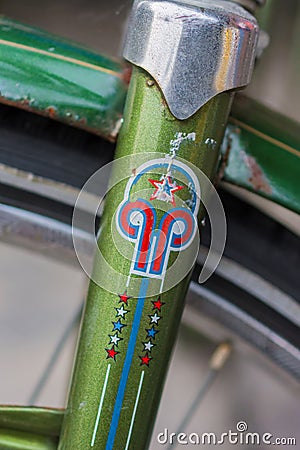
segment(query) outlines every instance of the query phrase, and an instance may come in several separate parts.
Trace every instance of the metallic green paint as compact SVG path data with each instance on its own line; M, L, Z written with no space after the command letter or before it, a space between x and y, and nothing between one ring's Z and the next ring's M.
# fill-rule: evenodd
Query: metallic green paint
M3 450L56 450L62 422L64 414L64 410L40 408L41 407L4 406L0 406L0 449Z
M71 388L59 446L59 450L85 449L91 447L95 449L112 449L110 445L106 447L115 403L126 354L127 344L131 331L131 326L138 303L134 297L128 301L129 312L126 316L126 325L121 334L122 340L116 350L120 352L116 357L116 362L111 358L107 359L105 350L109 341L108 335L112 333L112 322L115 316L115 309L119 304L119 297L106 291L91 281L86 307ZM143 70L134 68L124 114L125 119L118 141L116 157L152 153L151 159L155 157L152 152L169 153L171 140L177 132L196 133L196 142L184 142L178 155L197 166L211 179L215 176L219 155L219 150L233 95L225 92L211 100L192 117L184 121L179 121L172 116L155 82ZM190 276L186 276L177 286L161 294L161 299L165 304L162 309L160 331L156 337L153 358L148 367L140 364L139 354L141 355L146 333L145 329L149 326L149 314L153 312L152 300L157 300L157 296L146 299L138 331L137 344L135 348L116 434L114 449L126 448L129 431L140 380L144 376L142 389L137 408L129 448L141 450L147 448L156 414L167 368L184 304L185 294ZM99 245L108 263L116 270L125 274L129 273L130 261L117 251L112 242L111 225L116 207L122 202L126 180L113 187L107 195L99 239ZM101 410L100 406L106 378L109 378ZM205 143L208 138L215 139L216 145L212 147ZM97 416L100 422L97 427ZM110 279L110 283L114 283L114 279Z
M0 102L9 104L26 109L101 135L107 139L114 140L117 126L122 114L126 91L128 70L120 64L86 49L42 31L8 19L0 16Z
M59 437L62 422L64 414L64 410L35 407L11 406L0 406L0 429L8 429L33 433L50 437Z
M57 440L43 436L32 433L23 432L18 430L4 429L0 428L0 449L3 450L56 450L57 446Z

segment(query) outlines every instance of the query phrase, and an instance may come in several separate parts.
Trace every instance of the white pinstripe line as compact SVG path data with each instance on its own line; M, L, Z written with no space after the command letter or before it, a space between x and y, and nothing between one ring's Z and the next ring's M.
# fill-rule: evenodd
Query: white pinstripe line
M132 416L131 422L128 434L126 445L124 449L124 450L128 450L129 445L133 428L136 412L138 404L141 391L144 377L144 371L142 371L141 375L138 389L135 403Z
M104 383L101 395L98 411L94 429L91 443L91 447L93 447L94 446L97 432L100 419L101 412L104 400L106 390L109 376L111 365L112 364L108 364Z

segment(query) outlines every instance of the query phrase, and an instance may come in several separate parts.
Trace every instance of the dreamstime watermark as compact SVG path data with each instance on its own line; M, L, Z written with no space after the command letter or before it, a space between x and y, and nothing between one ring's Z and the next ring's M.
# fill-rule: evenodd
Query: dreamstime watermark
M296 446L296 437L275 437L272 433L266 432L265 433L253 432L248 431L248 424L244 421L239 421L236 425L236 430L230 430L218 434L213 432L198 433L194 432L190 433L178 432L177 433L171 432L166 428L157 435L157 442L163 446L166 445L175 447L179 445L211 445L215 446L220 445L220 446L228 444L235 445L251 446L258 445L267 445Z

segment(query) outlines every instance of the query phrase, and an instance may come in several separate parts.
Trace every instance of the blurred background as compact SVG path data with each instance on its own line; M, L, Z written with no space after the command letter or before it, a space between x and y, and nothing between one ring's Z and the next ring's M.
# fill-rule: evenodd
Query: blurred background
M71 267L5 244L0 244L0 403L27 404L31 394L64 330L72 321L84 299L87 284L87 280L80 267ZM299 424L299 384L243 342L235 339L235 347L232 355L200 407L186 431L219 433L233 429L238 421L244 420L248 423L250 431L296 437L300 443ZM28 0L24 2L16 0L0 0L0 13L28 24L37 26L81 43L100 52L118 58L121 53L123 32L131 1L67 0ZM271 43L258 64L252 84L248 89L249 95L296 120L300 120L300 93L299 84L300 62L300 2L296 0L270 0L259 16L263 28L270 35ZM209 358L216 344L214 340L184 324L180 331L154 435L166 428L175 432L185 410L194 398L206 373ZM46 386L36 402L41 405L64 407L77 332L73 330ZM153 439L150 449L161 448ZM224 449L243 447L224 445ZM227 332L219 327L219 331L227 336ZM217 324L211 323L212 331ZM185 324L190 322L186 316Z

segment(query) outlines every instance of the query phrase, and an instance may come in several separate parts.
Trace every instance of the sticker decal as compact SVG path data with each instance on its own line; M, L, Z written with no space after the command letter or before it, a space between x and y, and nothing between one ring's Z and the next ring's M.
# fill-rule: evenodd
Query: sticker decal
M107 356L115 361L120 352L123 330L126 326L126 318L130 310L128 306L131 298L127 293L132 275L161 280L161 293L169 262L170 252L179 252L189 247L194 238L197 228L197 214L199 207L199 196L200 188L198 180L195 174L189 166L176 158L181 144L184 140L195 140L195 133L177 133L175 137L170 143L170 152L163 158L152 159L134 170L126 186L123 199L116 211L116 225L118 233L126 240L134 244L130 270L128 277L127 287L122 294L118 294L120 306L115 307L116 315L112 323L113 327L109 339L109 346L105 349ZM142 365L149 365L151 359L150 355L155 345L155 337L159 332L159 322L162 318L160 314L163 303L159 297L153 303L153 313L148 315L150 323L146 331L146 339L142 342L144 355L140 356ZM183 193L178 197L179 192Z
M152 159L134 169L125 189L123 199L116 210L115 223L118 234L131 245L127 246L131 255L131 262L126 287L123 294L119 294L119 305L114 307L116 314L112 322L113 328L109 336L109 345L105 350L107 354L107 359L116 361L122 346L126 346L124 361L113 411L110 429L106 445L106 450L111 450L114 444L129 375L137 345L142 345L137 358L141 367L141 375L131 422L131 430L133 425L136 410L143 383L145 371L150 370L155 359L155 349L163 321L162 310L165 304L161 299L165 278L170 265L170 253L179 253L189 247L193 241L197 231L197 215L199 207L200 186L196 175L188 165L176 159L181 143L185 140L195 140L195 133L177 133L174 139L170 143L170 152L163 158ZM141 280L139 293L133 308L128 293L131 279L137 277ZM147 303L147 294L149 290L149 286L158 280L160 286L158 298ZM125 337L121 337L131 308L134 309L130 332L125 345ZM144 313L149 321L144 331L144 339L139 341L138 336L140 332L142 319ZM131 433L129 429L127 444L129 444ZM147 305L150 311L143 313Z
M117 211L116 218L116 224L119 234L125 239L135 244L129 277L133 274L153 278L159 278L163 281L168 264L170 252L174 251L178 252L188 247L193 240L197 229L197 214L199 206L199 199L197 194L200 189L198 181L195 175L187 165L167 155L167 157L149 161L138 168L128 182L125 191L124 198ZM155 191L150 193L148 199L140 198L137 186L145 180L145 175L150 184L155 187ZM155 201L171 204L172 208L168 208L158 222ZM185 192L185 200L178 198L181 204L176 206L176 194L180 191ZM160 174L160 179L149 178L149 173ZM175 182L175 176L184 181L184 185Z
M123 328L127 326L126 321L126 315L131 311L128 309L128 302L132 297L128 296L126 290L125 290L123 294L118 294L119 299L118 306L115 307L116 315L115 313L115 318L112 322L113 327L110 334L108 336L109 340L108 345L105 349L106 355L106 359L111 359L116 362L118 357L116 356L120 354L119 347L120 341L125 340L121 336Z
M160 297L156 300L152 301L152 313L148 314L150 326L151 327L145 330L147 333L146 340L142 342L143 355L139 355L139 359L141 360L140 365L145 365L149 368L150 360L155 359L152 355L152 349L156 346L155 341L155 336L159 331L159 327L160 323L158 322L162 319L161 312L161 307L166 304L161 301Z

